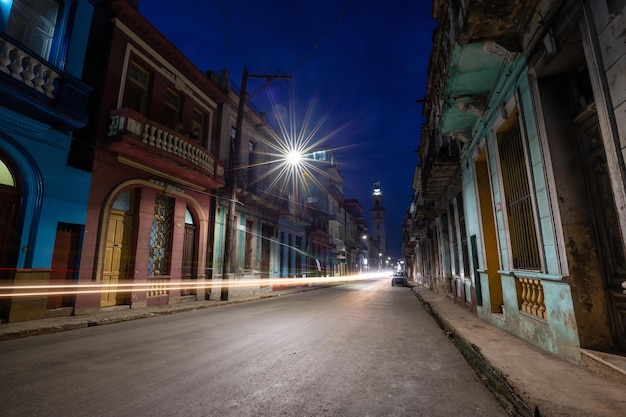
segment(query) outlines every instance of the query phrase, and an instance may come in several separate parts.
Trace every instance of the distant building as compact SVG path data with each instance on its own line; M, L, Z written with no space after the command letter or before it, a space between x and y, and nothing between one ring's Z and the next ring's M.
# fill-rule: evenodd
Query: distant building
M346 238L348 273L357 273L364 272L364 259L370 258L364 240L367 236L368 228L364 216L364 209L362 205L358 200L353 198L344 200L344 204L346 213Z

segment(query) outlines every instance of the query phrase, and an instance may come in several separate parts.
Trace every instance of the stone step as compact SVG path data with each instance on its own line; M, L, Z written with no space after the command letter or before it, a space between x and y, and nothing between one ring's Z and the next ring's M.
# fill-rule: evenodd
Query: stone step
M582 364L593 372L604 376L612 380L626 385L626 356L587 349L581 349L581 356Z

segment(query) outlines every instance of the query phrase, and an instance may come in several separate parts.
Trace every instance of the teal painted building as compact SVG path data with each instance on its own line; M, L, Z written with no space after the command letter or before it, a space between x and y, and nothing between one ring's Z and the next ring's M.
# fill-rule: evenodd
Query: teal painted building
M624 150L626 83L622 77L626 59L622 20L609 18L624 13L624 6L610 1L593 2L571 1L565 9L558 2L512 2L504 15L485 9L482 1L469 1L462 10L439 0L433 2L433 16L438 20L430 63L428 89L423 112L425 117L414 184L414 193L406 226L404 252L416 280L469 309L487 321L569 361L586 364L598 357L598 353L623 355L626 350L626 297L623 292L626 280Z

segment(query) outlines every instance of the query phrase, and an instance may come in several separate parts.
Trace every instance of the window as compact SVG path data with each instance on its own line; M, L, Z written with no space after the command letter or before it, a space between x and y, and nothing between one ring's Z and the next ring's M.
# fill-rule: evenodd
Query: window
M244 270L251 272L252 268L253 252L253 222L247 220L246 222L244 254Z
M449 206L449 216L448 216L450 223L450 234L449 238L450 244L452 267L452 271L453 275L460 275L459 250L458 234L457 223L457 218L455 214L455 207L452 201Z
M255 165L256 167L255 154L255 143L249 140L248 149L248 164L246 168L247 174L247 184L245 185L250 185L254 183L256 176L255 174L256 170Z
M502 181L511 248L511 256L513 269L540 270L541 264L538 243L538 236L534 214L529 172L526 162L524 146L519 122L515 111L497 132L497 145L501 171Z
M199 141L201 141L204 135L204 114L199 110L194 108L193 113L191 136L192 139Z
M167 87L166 91L164 104L165 104L163 115L162 124L174 130L180 131L181 130L179 126L180 119L181 97L175 92Z
M16 183L12 173L9 169L7 165L1 160L0 161L0 185L7 185L5 186L15 187Z
M148 260L148 276L169 275L171 251L173 210L174 203L171 199L161 196L157 196L155 200L155 205L150 238L150 256Z
M122 107L126 107L131 108L143 114L146 114L147 108L148 96L150 77L149 73L135 62L131 62L128 71L127 79L124 92Z
M14 0L8 2L10 5L10 9L6 31L9 35L46 60L50 60L52 54L55 37L55 31L60 10L59 4L54 0ZM0 3L6 3L5 0Z
M470 277L469 266L469 256L467 238L466 230L465 215L462 195L460 194L456 197L457 203L457 207L459 222L459 227L461 247L462 263L462 269L464 277L468 278Z
M238 158L235 148L236 145L235 140L237 136L237 131L236 127L232 126L231 125L230 136L230 142L229 163L229 167L233 168L237 166Z

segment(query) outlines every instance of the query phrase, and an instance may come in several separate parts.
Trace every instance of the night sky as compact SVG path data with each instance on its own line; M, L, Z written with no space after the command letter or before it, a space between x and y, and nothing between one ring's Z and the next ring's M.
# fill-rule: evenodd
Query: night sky
M294 129L309 131L319 123L321 127L315 138L324 139L321 145L334 149L344 181L344 198L357 198L364 207L369 227L373 182L380 179L386 211L386 231L390 256L400 256L402 237L401 229L412 194L412 181L417 159L416 152L423 120L421 104L415 101L424 97L426 86L426 78L435 22L430 19L432 0L176 0L140 0L139 10L154 26L203 71L229 69L233 88L239 89L244 66L253 75L291 75L291 80L275 80L266 85L263 79L249 78L247 87L253 107L272 115L272 101L283 113L295 116ZM308 110L313 116L308 126L301 121Z

